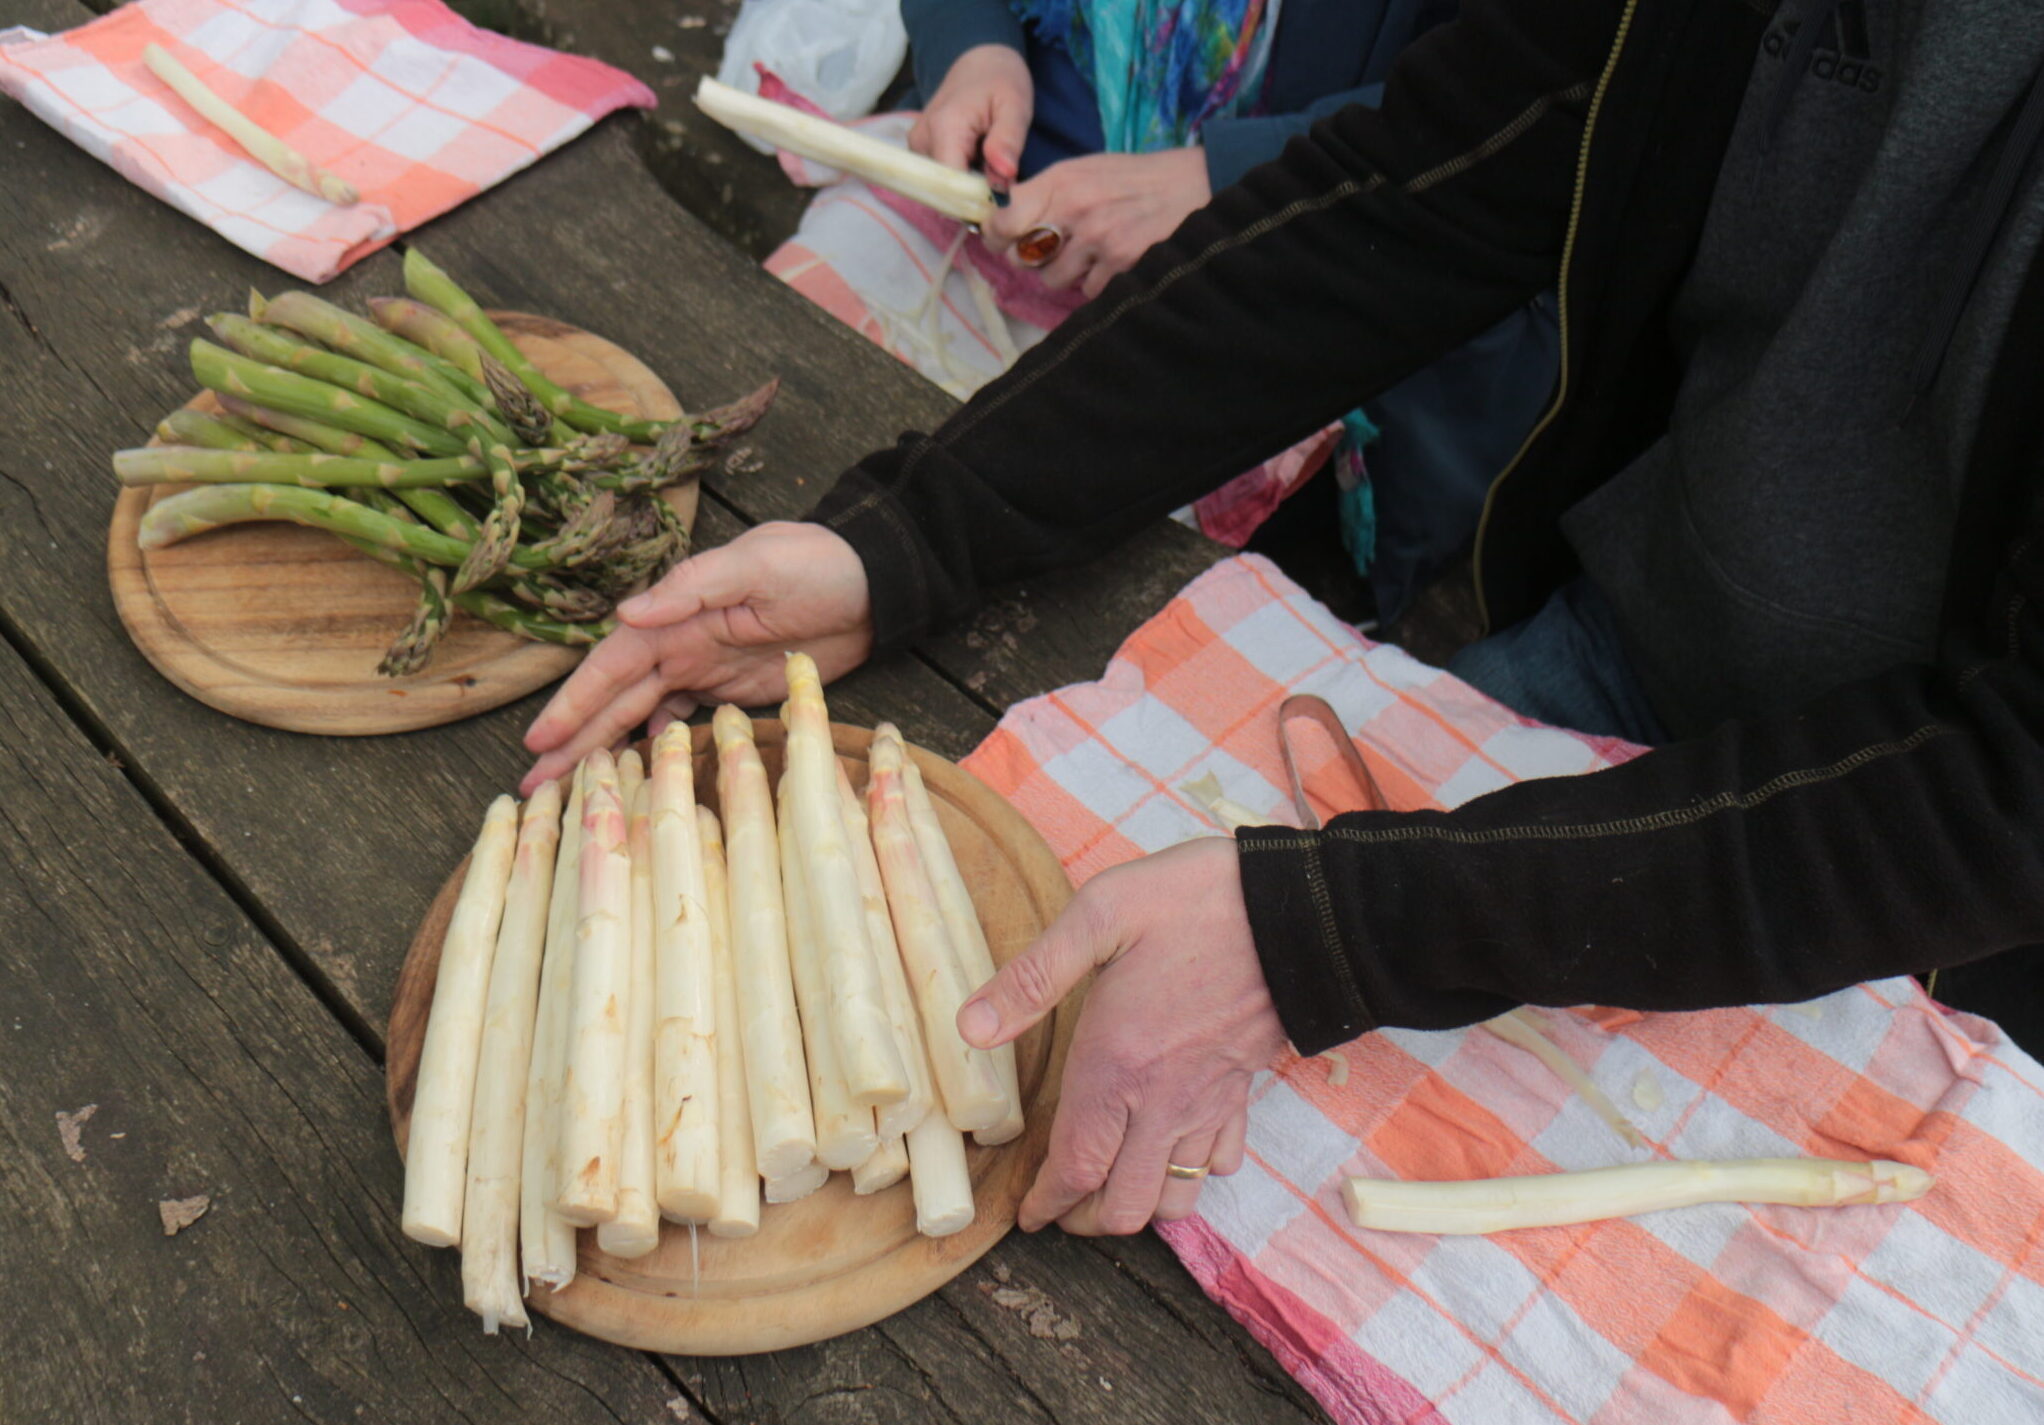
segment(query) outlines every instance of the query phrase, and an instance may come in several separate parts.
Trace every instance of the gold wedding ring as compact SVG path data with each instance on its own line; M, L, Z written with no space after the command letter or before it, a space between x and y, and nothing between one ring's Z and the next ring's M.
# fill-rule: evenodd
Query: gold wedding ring
M1206 1177L1210 1170L1207 1166L1190 1167L1167 1161L1166 1170L1167 1176L1175 1179L1187 1181L1199 1181Z

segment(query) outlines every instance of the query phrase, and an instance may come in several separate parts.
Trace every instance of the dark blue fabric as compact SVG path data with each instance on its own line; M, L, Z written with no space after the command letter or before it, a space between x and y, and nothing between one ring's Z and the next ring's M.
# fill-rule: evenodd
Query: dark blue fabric
M1027 179L1054 163L1098 152L1105 146L1102 125L1090 78L1085 76L1062 45L1045 39L1025 27L1026 54L1034 85L1034 110L1030 129L1018 166L1020 178Z
M1202 129L1201 145L1206 155L1210 187L1216 192L1239 181L1250 169L1276 158L1287 141L1306 132L1312 124L1354 103L1376 109L1381 103L1384 85L1380 80L1358 87L1329 94L1297 110L1215 120Z
M1509 464L1551 397L1559 366L1560 344L1555 300L1551 292L1364 405L1381 435L1365 456L1369 477L1377 492L1377 539L1368 575L1381 619L1396 619L1420 587L1469 548L1492 482Z
M1646 746L1668 741L1668 735L1636 677L1621 642L1616 619L1606 598L1589 580L1580 578L1554 592L1538 614L1466 647L1447 663L1449 672L1517 712L1552 725L1594 735L1617 736Z
M923 97L935 94L955 60L968 50L984 44L998 43L1022 51L1025 41L1023 24L1003 0L901 0L900 12L911 43L910 60L916 88ZM918 108L918 102L903 107Z

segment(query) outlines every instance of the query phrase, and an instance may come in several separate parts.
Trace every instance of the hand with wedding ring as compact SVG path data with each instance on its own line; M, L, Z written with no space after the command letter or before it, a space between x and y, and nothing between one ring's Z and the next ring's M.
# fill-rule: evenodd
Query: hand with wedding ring
M1046 286L1057 289L1078 285L1089 299L1211 198L1204 151L1194 147L1138 154L1097 154L1061 161L1011 188L1008 202L985 224L984 239L996 252L1012 249L1011 260L1024 267L1041 265ZM1052 255L1039 257L1032 253L1031 235L1055 230L1062 238Z
M1134 1233L1153 1219L1178 1219L1192 1212L1205 1176L1231 1174L1242 1162L1250 1077L1275 1059L1286 1043L1251 937L1234 842L1217 837L1198 839L1102 873L1084 886L1050 928L962 1006L957 1024L967 1041L984 1048L1007 1042L1041 1019L1089 973L1099 970L1073 1038L1047 1158L1018 1213L1019 1225L1031 1232L1054 1220L1078 1235Z

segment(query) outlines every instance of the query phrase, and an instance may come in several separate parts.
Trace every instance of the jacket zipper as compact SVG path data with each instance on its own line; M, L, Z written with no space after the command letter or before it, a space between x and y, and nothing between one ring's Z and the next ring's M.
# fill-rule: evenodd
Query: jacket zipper
M1510 461L1490 483L1478 524L1472 559L1473 582L1483 633L1494 632L1483 577L1485 540L1498 490L1557 417L1568 398L1570 379L1570 328L1569 305L1570 273L1577 239L1592 144L1601 107L1626 42L1639 0L1627 0L1607 62L1595 88L1586 120L1585 135L1579 151L1576 179L1559 271L1557 298L1560 354L1558 380L1554 399Z

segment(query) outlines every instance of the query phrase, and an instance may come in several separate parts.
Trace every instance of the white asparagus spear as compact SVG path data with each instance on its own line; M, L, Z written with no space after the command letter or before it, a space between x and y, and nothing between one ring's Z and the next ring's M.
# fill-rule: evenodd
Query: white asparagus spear
M997 1064L989 1053L967 1045L956 1029L956 1014L974 985L952 944L913 833L904 784L902 744L896 731L884 724L876 732L869 753L869 806L875 851L882 872L897 939L914 993L935 1080L949 1124L962 1132L993 1128L1007 1117L1007 1101Z
M782 1177L764 1179L764 1197L767 1204L782 1204L800 1200L824 1186L830 1176L830 1170L819 1162L811 1162Z
M221 129L248 154L292 186L337 205L351 205L360 200L357 188L310 161L305 155L228 103L160 45L151 42L143 48L143 63L207 122Z
M489 806L445 937L419 1063L407 1147L405 1189L401 1223L404 1234L431 1247L459 1244L466 1182L465 1165L488 981L515 849L518 803L504 795Z
M1432 1182L1346 1178L1342 1192L1356 1226L1388 1231L1473 1235L1521 1228L1574 1224L1709 1202L1771 1203L1823 1207L1905 1202L1920 1198L1935 1182L1931 1175L1918 1167L1890 1161L1853 1162L1815 1158L1762 1158L1741 1160L1648 1162L1573 1172L1464 1181Z
M656 928L656 1027L653 1038L658 1197L661 1212L676 1221L702 1223L716 1216L720 1199L716 996L704 870L695 812L693 743L690 728L676 721L655 740L648 784L652 829L654 923Z
M625 1004L625 1051L621 1107L623 1125L615 1216L597 1226L598 1246L613 1257L633 1259L652 1251L659 1241L660 1213L656 1195L653 1064L655 957L654 942L653 859L647 789L642 779L627 802L627 846L631 858L628 992Z
M615 765L618 782L619 804L625 809L628 819L639 788L644 782L645 770L639 753L633 748L628 748L615 756Z
M816 1159L827 1168L846 1171L866 1159L879 1144L872 1109L855 1104L842 1073L830 1024L833 1005L825 982L820 941L806 875L795 846L792 817L789 813L790 779L784 775L780 787L781 815L778 824L790 962L801 1020L816 1135Z
M978 913L918 768L904 746L904 785L911 824L947 929L975 991L995 977L995 966ZM1000 1123L974 1133L975 1141L986 1146L997 1146L1019 1137L1025 1128L1014 1045L1009 1043L990 1051L1000 1074L1006 1106Z
M720 1190L717 1211L708 1224L711 1235L722 1237L750 1237L759 1228L761 1187L755 1157L741 1041L737 1029L739 1017L737 979L732 955L727 876L720 823L708 807L696 806L713 960L716 1023L723 1027L716 1040Z
M909 1161L905 1139L882 1140L871 1155L851 1170L855 1194L861 1196L871 1195L893 1186L909 1174Z
M631 931L630 856L616 770L610 755L598 749L588 757L579 874L577 940L569 1019L569 1042L559 1129L562 1175L554 1210L579 1226L591 1226L615 1216L623 1135L623 1088Z
M537 1281L557 1290L573 1279L577 1269L575 1227L550 1208L559 1166L558 1120L565 1063L565 1043L579 893L579 854L584 797L581 769L577 767L561 824L552 885L529 1072L521 1156L520 1215L521 1269L528 1285Z
M831 1001L829 1020L842 1072L856 1104L874 1108L901 1101L908 1093L907 1073L886 1014L875 957L867 938L859 888L835 791L836 757L820 674L808 654L789 654L785 666L789 691L787 757L788 805L793 818Z
M837 765L837 784L841 810L858 878L869 940L881 979L885 1008L909 1077L909 1094L899 1103L876 1109L876 1128L882 1140L894 1140L921 1120L936 1104L936 1090L929 1071L914 999L894 934L881 873L873 849L866 811L841 761Z
M910 1179L919 1232L930 1237L944 1237L962 1230L972 1222L976 1210L963 1136L942 1114L933 1113L904 1137L910 1164Z
M740 709L726 705L717 709L712 723L718 750L718 793L724 815L732 947L737 979L745 1072L758 1171L767 1179L786 1178L815 1157L815 1129L789 960L775 818L766 773L754 741L751 721Z
M976 172L952 168L835 123L704 77L700 83L694 101L705 114L742 134L755 136L778 148L842 169L901 193L960 221L981 224L996 210L988 181Z
M485 1334L497 1334L500 1322L519 1328L528 1325L519 1273L520 1191L525 1104L541 964L560 827L561 801L557 784L548 781L527 802L522 817L489 981L470 1132L461 1250L464 1305L481 1316Z

